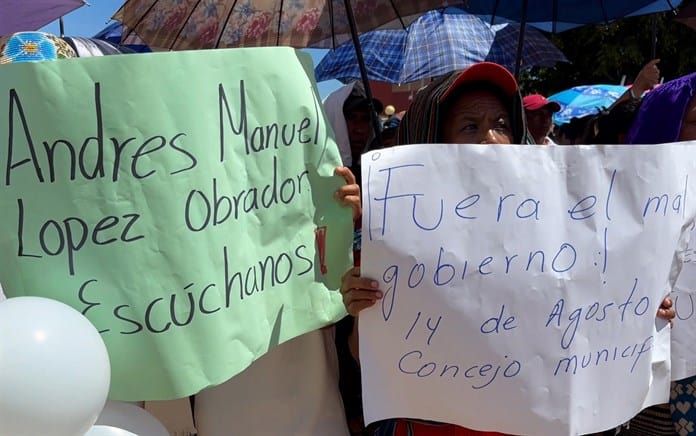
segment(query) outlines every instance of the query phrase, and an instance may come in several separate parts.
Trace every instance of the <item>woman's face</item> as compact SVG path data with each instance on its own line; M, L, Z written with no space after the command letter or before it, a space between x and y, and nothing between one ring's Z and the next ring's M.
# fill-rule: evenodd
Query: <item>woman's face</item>
M467 144L509 144L513 143L513 137L510 113L501 100L495 95L487 91L471 91L463 94L450 104L445 115L442 133L442 139L443 143Z
M696 97L694 97L687 108L682 124L680 133L679 138L680 141L685 141L696 140Z

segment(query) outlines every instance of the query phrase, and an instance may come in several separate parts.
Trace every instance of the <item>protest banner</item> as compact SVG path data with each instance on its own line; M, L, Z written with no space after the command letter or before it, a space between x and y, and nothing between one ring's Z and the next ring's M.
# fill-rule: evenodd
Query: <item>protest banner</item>
M58 299L81 311L99 329L109 351L112 367L111 400L157 400L184 397L233 377L275 345L338 320L345 313L338 291L341 276L349 266L352 235L351 210L338 206L333 192L345 182L333 173L340 164L339 152L325 119L312 73L311 57L287 47L160 53L63 60L49 63L7 65L0 68L0 138L0 208L4 214L0 226L0 280L7 296L36 295Z
M672 293L672 298L676 315L672 332L671 352L672 356L672 380L681 380L696 375L696 336L696 252L694 248L696 244L696 231L691 229L689 246L680 254L683 264Z
M360 314L360 349L365 417L367 423L398 416L452 423L470 428L525 435L575 435L607 430L628 420L646 406L668 401L670 370L670 324L655 317L662 299L669 294L679 268L677 253L687 247L687 230L695 215L693 142L655 146L550 147L510 145L415 145L371 152L363 157L363 206L362 275L379 280L384 296L376 305Z

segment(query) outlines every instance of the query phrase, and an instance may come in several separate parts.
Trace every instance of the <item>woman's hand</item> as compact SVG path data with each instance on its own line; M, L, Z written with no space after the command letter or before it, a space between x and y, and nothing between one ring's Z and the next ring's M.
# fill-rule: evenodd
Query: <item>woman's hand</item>
M340 291L343 297L343 302L346 309L349 314L355 317L363 310L374 305L376 301L382 298L382 293L379 289L379 283L371 279L360 277L360 267L355 267L346 272L342 278L342 285Z
M665 297L662 302L657 312L657 317L670 321L671 325L672 320L677 315L673 307L672 301L670 297Z
M343 206L350 206L353 210L353 220L359 219L362 213L360 194L360 188L356 181L355 177L351 170L346 167L337 167L335 170L335 175L343 177L346 182L347 183L336 191L335 196L336 200Z

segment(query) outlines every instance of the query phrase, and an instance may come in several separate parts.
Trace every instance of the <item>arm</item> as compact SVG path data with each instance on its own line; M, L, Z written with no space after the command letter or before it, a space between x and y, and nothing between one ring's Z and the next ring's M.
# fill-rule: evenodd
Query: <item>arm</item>
M657 65L660 61L660 59L654 59L644 65L638 74L631 88L630 88L607 109L610 110L621 102L634 98L641 98L642 94L651 89L659 83L660 75L660 71Z

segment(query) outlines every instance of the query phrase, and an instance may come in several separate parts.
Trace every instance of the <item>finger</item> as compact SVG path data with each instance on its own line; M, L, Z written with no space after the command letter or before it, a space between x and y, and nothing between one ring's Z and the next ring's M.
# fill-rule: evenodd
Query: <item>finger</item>
M340 187L335 193L336 199L340 199L346 196L360 196L360 187L356 184L347 184Z
M676 312L672 309L665 309L661 308L659 309L658 310L657 317L661 318L662 319L669 320L671 321L676 316Z
M379 290L379 283L371 279L359 277L351 276L346 278L343 282L341 289L341 293L345 294L352 289Z
M355 317L359 315L359 312L374 305L377 300L369 300L371 301L364 300L353 302L345 308L350 315Z
M360 268L358 267L354 267L345 272L344 274L341 278L341 281L344 282L350 277L359 277L360 275Z
M362 209L360 199L358 196L346 196L338 202L344 207L351 207L353 214L354 221L360 217L362 213Z
M660 308L668 309L672 307L673 304L671 298L669 297L665 297L662 302Z
M350 169L346 167L336 167L335 171L335 175L343 177L346 182L346 184L350 185L357 184L356 179L354 175Z
M373 290L359 289L352 288L343 294L343 300L348 304L354 301L365 300L377 300L382 298L382 292L377 290Z

